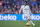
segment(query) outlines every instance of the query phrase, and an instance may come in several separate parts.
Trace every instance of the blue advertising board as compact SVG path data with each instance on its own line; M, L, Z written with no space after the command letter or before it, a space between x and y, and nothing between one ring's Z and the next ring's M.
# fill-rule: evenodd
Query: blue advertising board
M20 14L0 14L0 20L27 20L24 16L23 14L18 15ZM40 20L40 14L32 14L34 15L29 15L31 16L31 20Z

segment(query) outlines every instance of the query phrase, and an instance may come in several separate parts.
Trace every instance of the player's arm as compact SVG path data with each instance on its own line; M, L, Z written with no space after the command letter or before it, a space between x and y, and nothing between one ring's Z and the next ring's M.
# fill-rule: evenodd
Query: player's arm
M21 14L22 6L21 7L19 11L19 14Z

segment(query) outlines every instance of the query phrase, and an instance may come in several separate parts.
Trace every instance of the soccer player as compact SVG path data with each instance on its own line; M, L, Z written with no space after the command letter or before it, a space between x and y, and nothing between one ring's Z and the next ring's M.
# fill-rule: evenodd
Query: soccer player
M30 24L35 25L31 20L30 14L33 15L30 10L29 4L28 6L27 4L27 0L26 2L25 0L24 5L22 5L19 11L19 15L20 14L22 9L23 11L24 16L27 20L28 18L29 23L32 23Z

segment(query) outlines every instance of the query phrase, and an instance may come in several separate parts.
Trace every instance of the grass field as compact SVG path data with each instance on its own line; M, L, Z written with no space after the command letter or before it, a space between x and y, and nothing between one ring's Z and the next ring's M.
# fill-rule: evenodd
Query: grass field
M36 25L37 26L29 25L31 26L26 26L26 23L29 21L0 21L0 27L40 27L40 21L33 21Z

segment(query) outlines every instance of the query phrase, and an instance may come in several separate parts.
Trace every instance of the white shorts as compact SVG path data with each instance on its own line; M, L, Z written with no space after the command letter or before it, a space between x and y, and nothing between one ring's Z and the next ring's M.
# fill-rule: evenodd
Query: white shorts
M31 19L30 14L24 14L24 17L27 19Z

